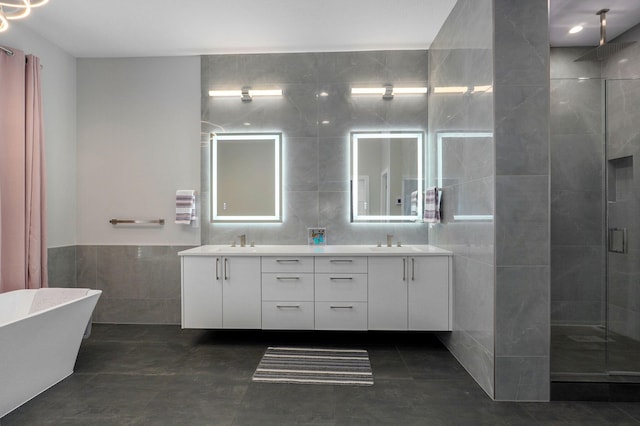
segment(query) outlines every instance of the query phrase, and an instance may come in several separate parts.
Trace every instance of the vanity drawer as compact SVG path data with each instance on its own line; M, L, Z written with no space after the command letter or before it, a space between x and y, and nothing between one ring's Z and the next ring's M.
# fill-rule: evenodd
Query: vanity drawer
M288 302L266 301L262 303L262 329L289 329L314 330L314 302Z
M350 274L334 273L332 274L316 274L315 287L315 300L328 302L333 301L348 301L367 302L367 274Z
M339 256L334 257L315 257L315 269L316 273L367 273L367 257Z
M292 273L287 272L283 273L262 273L262 301L314 301L314 274L308 273Z
M301 273L305 272L310 273L314 273L313 257L303 256L270 256L266 257L262 257L262 272L297 272Z
M315 302L315 328L318 330L367 330L367 302Z

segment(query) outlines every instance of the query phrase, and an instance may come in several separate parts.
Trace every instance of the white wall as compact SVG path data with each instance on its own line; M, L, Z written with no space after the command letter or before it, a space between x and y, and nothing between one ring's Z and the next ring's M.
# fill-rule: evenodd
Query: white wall
M78 245L196 245L200 243L200 229L175 224L175 190L180 189L198 189L200 180L200 57L165 57L160 58L102 59L78 59L77 73L78 199ZM113 226L107 222L111 218L163 218L167 221L163 227L152 226L143 227Z
M48 247L55 247L71 245L76 244L76 71L76 59L58 47L14 20L8 31L0 35L0 45L15 48L39 57L43 66L42 75L42 86L47 177L47 203Z

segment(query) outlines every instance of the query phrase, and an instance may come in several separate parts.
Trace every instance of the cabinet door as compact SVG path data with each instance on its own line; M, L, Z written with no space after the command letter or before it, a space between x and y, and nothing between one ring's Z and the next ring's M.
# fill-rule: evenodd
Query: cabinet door
M182 328L222 328L222 281L216 279L216 262L220 262L220 258L205 256L182 256Z
M449 258L441 256L431 257L412 257L408 259L408 318L410 330L445 331L451 329L449 321L449 309L450 305L449 294Z
M407 258L399 256L377 256L368 258L368 329L373 330L407 330Z
M261 329L261 270L259 257L239 257L231 256L222 258L223 292L223 328Z

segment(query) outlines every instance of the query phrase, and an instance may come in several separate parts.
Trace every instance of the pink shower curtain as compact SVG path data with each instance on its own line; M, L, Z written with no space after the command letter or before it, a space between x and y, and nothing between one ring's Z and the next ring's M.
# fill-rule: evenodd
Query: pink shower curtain
M47 287L47 254L45 216L45 185L43 125L39 59L12 48L14 55L10 56L0 50L0 292L28 288Z

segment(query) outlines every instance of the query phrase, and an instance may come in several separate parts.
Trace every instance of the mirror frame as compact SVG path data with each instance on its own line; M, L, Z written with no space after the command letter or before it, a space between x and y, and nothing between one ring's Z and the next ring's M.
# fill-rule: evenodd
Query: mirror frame
M282 133L211 133L210 143L211 167L210 183L211 185L211 209L210 222L282 222ZM241 141L243 140L263 140L267 143L273 143L275 153L274 158L275 172L273 181L275 186L274 215L267 215L257 216L243 215L231 216L218 214L218 205L217 201L218 189L218 141Z
M416 179L418 183L418 193L424 193L424 170L423 166L424 138L424 131L353 131L351 134L350 153L351 151L351 168L350 172L351 182L351 222L422 222L422 213L424 201L422 197L418 197L417 215L358 215L358 188L356 183L358 182L358 150L361 139L402 139L415 138L417 146L417 174Z

